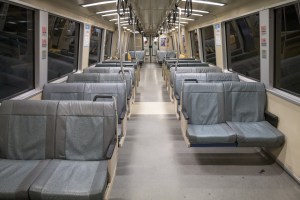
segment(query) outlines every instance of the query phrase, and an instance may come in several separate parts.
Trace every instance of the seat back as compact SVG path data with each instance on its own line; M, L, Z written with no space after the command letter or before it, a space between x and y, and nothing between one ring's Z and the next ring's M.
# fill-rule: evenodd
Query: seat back
M236 82L224 82L225 98L225 111L226 121L241 122L256 122L264 120L264 113L266 105L266 93L265 88L263 83Z
M188 119L189 124L202 125L209 125L221 123L225 122L224 109L224 89L222 83L188 83L184 82L182 88L182 111L187 113L189 120Z
M82 83L75 83L71 84L67 83L49 83L51 84L46 84L44 87L42 97L43 100L83 100L84 86L84 84Z
M239 82L240 81L239 77L237 73L207 73L206 76L207 76L206 81L209 82L230 82L235 81Z
M100 82L100 78L99 74L89 73L85 73L87 74L72 74L68 75L67 81L65 82L70 83L95 83Z
M176 73L211 73L222 72L222 70L220 68L216 67L178 67ZM170 76L169 78L171 86L173 86L174 82L175 70L176 69L175 67L171 67L170 72Z
M181 94L182 86L183 81L187 79L194 79L198 81L199 82L205 82L206 80L206 74L202 73L178 73L180 74L175 73L174 84L174 94L177 99L180 99Z
M88 67L90 68L85 68L83 71L83 73L110 73L110 67Z
M58 105L58 101L54 101L20 100L9 100L7 101L3 101L0 110L0 158L18 160L35 160L52 159L54 156L54 141L56 118L56 113Z
M58 106L57 115L55 146L55 159L77 160L82 161L87 161L102 160L106 158L106 153L116 134L116 110L114 101L106 102L76 101L61 101Z
M86 83L85 87L84 96L84 100L87 100L92 101L96 95L113 96L115 97L116 101L117 109L117 113L119 117L122 116L122 113L126 112L127 108L126 104L127 100L126 95L126 84L124 83Z

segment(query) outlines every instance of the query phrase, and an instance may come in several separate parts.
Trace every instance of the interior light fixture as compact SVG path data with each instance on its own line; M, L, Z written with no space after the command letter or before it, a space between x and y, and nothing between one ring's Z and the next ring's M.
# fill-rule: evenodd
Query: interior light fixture
M188 22L183 21L179 22L183 24L188 24ZM174 22L177 23L178 23L178 21Z
M104 17L109 16L118 15L118 13L112 13L108 14L102 15ZM125 14L128 14L130 12L125 12Z
M97 14L101 14L113 12L117 12L117 10L109 10L105 11L101 11L95 13Z
M209 1L195 0L192 2L194 3L205 4L219 6L224 6L225 4L224 3L220 3ZM183 0L181 1L185 1L187 0Z
M121 21L120 24L128 23L128 21ZM114 23L117 24L119 23Z
M116 0L111 0L113 1L104 1L98 2L87 4L83 4L80 6L84 7L88 7L100 5L108 4L112 3L116 3Z
M179 19L184 20L194 21L194 19L186 18L181 17L181 18Z
M195 13L193 13L190 15L197 16L203 16L203 15ZM183 15L185 15L184 11L182 14Z
M125 18L120 18L120 20L128 19L130 17L123 17ZM117 21L119 19L116 18L114 19L108 20L111 21Z

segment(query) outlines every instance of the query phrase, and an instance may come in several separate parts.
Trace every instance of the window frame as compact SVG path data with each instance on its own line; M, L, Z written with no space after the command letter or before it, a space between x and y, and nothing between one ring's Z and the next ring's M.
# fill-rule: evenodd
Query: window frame
M104 31L105 29L98 27L99 26L90 25L92 31L92 27L94 27L101 30L101 32L98 37L98 41L97 56L97 61L95 63L91 63L89 62L90 58L89 60L90 56L91 40L92 36L92 32L91 30L90 37L89 52L88 65L89 67L94 65L100 62L101 62L101 56L102 46L102 42Z
M78 38L76 46L77 46L77 50L75 54L74 60L76 60L76 62L77 66L73 69L73 71L63 75L54 79L48 80L49 74L49 51L48 49L47 62L47 83L50 83L55 82L60 79L67 77L69 74L76 73L79 69L79 63L81 58L80 57L80 45L81 37L84 37L82 36L81 35L81 28L83 25L83 23L79 21L75 20L59 15L58 15L54 13L48 12L48 21L50 17L50 15L64 19L72 21L76 23L78 23ZM48 39L49 37L49 31L50 33L49 27L49 20L48 22ZM48 44L49 46L49 42L48 40ZM75 48L75 45L74 46Z
M36 89L36 56L34 52L35 52L36 48L36 34L37 28L36 23L37 9L33 8L35 7L30 7L21 3L12 2L10 1L6 1L0 0L0 3L4 3L15 6L19 7L32 11L33 16L32 17L32 75L32 87L26 89L8 96L2 99L0 99L0 104L5 100L14 99L17 97L27 93Z
M215 30L214 25L216 24L211 24L213 25L201 27L199 30L201 34L201 41L202 51L203 61L216 66L217 64L216 46L214 44L215 59L215 63L207 62L207 59L205 47L205 30L203 30L209 27L212 27L214 35L214 42L215 40L215 32L214 32ZM200 52L199 53L200 55Z

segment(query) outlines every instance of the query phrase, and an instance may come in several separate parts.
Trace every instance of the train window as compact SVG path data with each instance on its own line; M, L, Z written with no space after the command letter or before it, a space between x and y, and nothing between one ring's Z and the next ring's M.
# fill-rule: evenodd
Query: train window
M0 10L1 20L0 27L0 101L7 99L34 88L34 57L33 53L34 49L34 11L29 9L8 3L0 2Z
M300 97L300 19L299 17L300 13L300 9L299 4L294 4L281 8L275 10L275 21L276 19L275 28L275 47L275 79L274 83L275 88L277 88L293 94Z
M101 48L102 30L102 29L92 26L91 29L90 45L89 54L89 65L91 65L100 62Z
M193 30L195 31L191 31L190 34L191 42L192 52L192 56L195 58L199 58L199 50L198 41L198 37L197 30Z
M208 63L210 63L216 65L216 60L215 47L215 43L214 30L213 26L208 26L210 27L202 28L201 31L202 31L203 47L204 51L203 52L204 56L204 61Z
M61 77L77 70L78 66L78 59L79 30L80 24L74 21L56 16L52 15L49 15L49 41L48 49L49 47L48 54L48 82Z
M106 36L105 51L104 60L109 59L111 56L111 48L112 44L113 32L109 31L106 31Z
M226 22L226 38L227 46L228 70L236 72L245 76L256 80L260 80L260 46L259 39L260 41L259 28L259 14L256 14L241 18Z

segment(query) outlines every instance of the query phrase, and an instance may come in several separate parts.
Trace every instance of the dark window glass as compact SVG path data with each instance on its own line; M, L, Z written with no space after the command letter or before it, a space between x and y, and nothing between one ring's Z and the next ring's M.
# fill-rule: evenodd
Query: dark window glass
M106 38L105 49L105 53L104 60L105 60L111 57L111 48L112 42L113 32L109 31L107 31L106 34Z
M0 2L0 72L0 101L7 99L34 88L34 55L33 57L34 39L34 12L31 10L11 4Z
M193 30L195 31L191 31L190 34L191 42L192 52L192 56L195 58L199 58L199 50L198 41L198 37L197 30Z
M276 41L275 42L275 82L274 80L275 87L298 96L300 96L300 11L299 4L295 4L280 8L275 10L276 21L275 26L276 31L275 36Z
M89 54L89 65L91 65L99 62L100 61L101 49L102 30L102 29L92 26L91 29L90 45Z
M214 30L213 26L210 26L208 27L200 29L202 30L203 46L204 61L208 63L210 63L216 65L216 60L215 47L215 43Z
M259 28L259 14L255 14L250 16L241 18L226 22L226 36L227 48L228 66L229 70L236 72L245 76L256 80L260 80L260 46L259 39L260 41Z
M79 33L79 28L81 26L77 22L67 19L52 15L49 15L49 37L48 66L48 81L54 80L72 72L76 71L78 67L78 55Z

